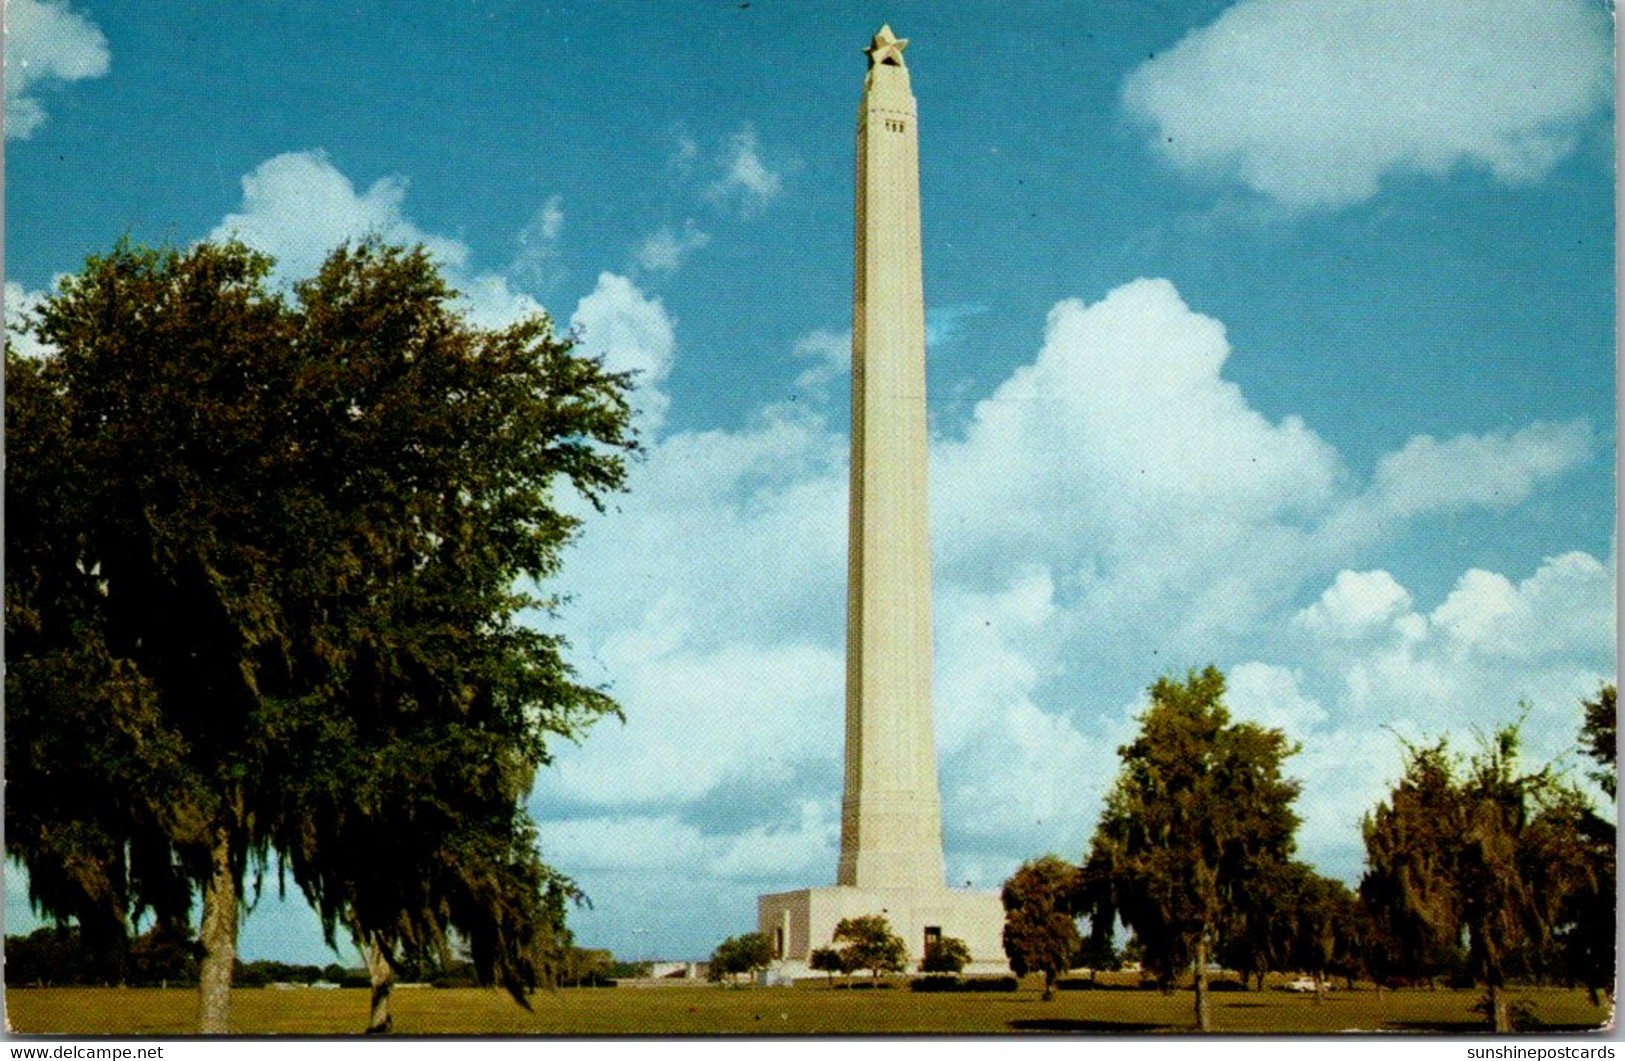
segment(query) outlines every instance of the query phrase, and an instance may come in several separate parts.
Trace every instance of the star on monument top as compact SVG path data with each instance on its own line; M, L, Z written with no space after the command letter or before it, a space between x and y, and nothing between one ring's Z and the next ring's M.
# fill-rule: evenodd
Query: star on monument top
M868 55L870 68L880 65L904 66L902 54L908 43L907 39L897 38L888 24L883 25L870 44L864 51Z

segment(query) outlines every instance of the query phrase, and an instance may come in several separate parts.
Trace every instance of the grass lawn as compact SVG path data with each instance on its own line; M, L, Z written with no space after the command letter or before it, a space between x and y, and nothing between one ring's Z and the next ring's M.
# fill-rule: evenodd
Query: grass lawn
M412 1035L609 1035L957 1033L1002 1034L1038 1033L1143 1034L1190 1031L1193 1005L1189 990L1165 997L1152 990L1066 991L1044 1004L1035 983L1013 994L916 994L905 989L846 991L808 983L794 988L732 987L706 985L564 990L536 995L528 1013L496 989L397 989L392 1003L397 1033ZM1473 1012L1477 990L1336 991L1318 1006L1312 997L1274 991L1213 994L1215 1031L1235 1033L1324 1033L1370 1031L1471 1033L1483 1029L1482 1018ZM13 1033L184 1036L195 1024L196 991L191 989L11 988L5 996ZM334 1035L359 1032L367 1015L366 990L241 989L233 991L231 1029L238 1034ZM1529 989L1513 992L1549 1030L1593 1030L1611 1019L1611 1012L1591 1006L1583 990Z

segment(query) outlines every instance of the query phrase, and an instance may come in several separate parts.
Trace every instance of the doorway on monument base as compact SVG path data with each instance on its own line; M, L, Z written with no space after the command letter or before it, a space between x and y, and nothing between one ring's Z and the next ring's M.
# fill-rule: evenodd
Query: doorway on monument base
M922 955L929 954L934 944L939 944L942 938L942 931L941 926L927 925L924 929L924 937Z

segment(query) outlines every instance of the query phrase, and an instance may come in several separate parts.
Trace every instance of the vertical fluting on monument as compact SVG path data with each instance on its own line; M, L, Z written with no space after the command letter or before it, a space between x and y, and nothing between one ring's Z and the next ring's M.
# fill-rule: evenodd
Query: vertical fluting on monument
M931 705L932 639L924 316L916 107L902 53L906 43L885 26L866 50L870 62L858 117L850 508L845 785L838 884L870 888L941 887L944 881L939 796Z

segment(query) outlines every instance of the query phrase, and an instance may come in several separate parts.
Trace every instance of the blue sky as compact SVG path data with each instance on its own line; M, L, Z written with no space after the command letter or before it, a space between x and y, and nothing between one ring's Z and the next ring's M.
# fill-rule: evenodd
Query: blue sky
M1531 757L1572 757L1579 699L1615 672L1613 38L1607 9L1591 2L908 3L239 3L211 6L15 0L7 7L7 317L120 236L184 244L230 231L276 255L295 279L340 240L370 232L431 246L482 322L544 308L617 366L639 369L647 456L614 513L591 520L561 577L573 599L560 621L584 674L611 686L628 713L560 754L531 799L547 855L594 899L573 921L582 942L633 956L697 957L754 923L755 894L832 881L838 842L854 122L868 37L885 21L903 36L919 106L932 430L938 740L950 879L995 888L1023 857L1081 854L1150 681L1213 661L1231 675L1233 712L1283 727L1299 742L1303 856L1351 882L1360 873L1359 819L1398 774L1400 739L1452 733L1463 747L1527 703ZM247 956L327 960L304 904L267 897L245 923ZM8 932L30 924L20 875L7 867Z

